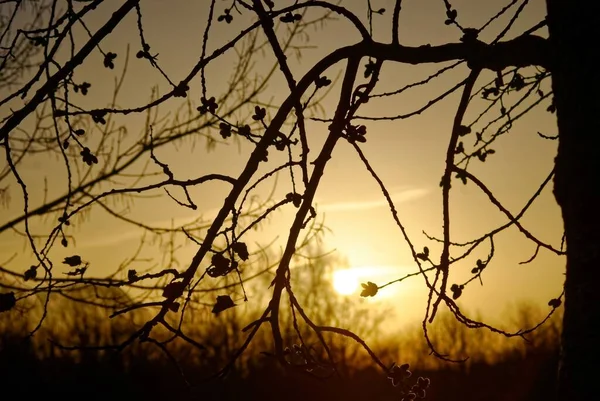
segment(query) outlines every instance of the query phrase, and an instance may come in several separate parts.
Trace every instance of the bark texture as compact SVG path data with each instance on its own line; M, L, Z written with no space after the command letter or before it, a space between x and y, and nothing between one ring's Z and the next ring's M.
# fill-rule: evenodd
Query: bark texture
M600 241L600 96L599 71L595 59L598 48L598 15L595 3L582 0L547 0L550 41L554 58L552 62L553 87L559 132L559 147L556 160L555 197L562 210L567 245L567 267L565 287L565 307L558 386L558 400L563 401L574 401L596 399L598 364L600 360Z

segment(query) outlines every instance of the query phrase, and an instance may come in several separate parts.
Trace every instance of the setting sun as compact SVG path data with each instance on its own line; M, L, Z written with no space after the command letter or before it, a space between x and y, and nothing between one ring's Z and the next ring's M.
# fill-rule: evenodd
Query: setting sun
M335 291L343 295L349 295L354 293L358 289L359 285L359 279L357 275L353 270L349 269L343 270L338 270L334 272L332 281Z

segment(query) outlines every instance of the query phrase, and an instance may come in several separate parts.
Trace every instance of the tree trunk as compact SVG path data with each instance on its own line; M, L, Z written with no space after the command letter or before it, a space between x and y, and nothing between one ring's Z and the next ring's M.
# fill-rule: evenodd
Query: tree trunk
M552 70L554 98L558 123L559 138L554 193L562 211L567 247L567 265L565 287L565 306L561 347L561 357L558 378L558 401L573 401L594 399L593 395L597 392L597 374L600 361L600 338L597 327L600 323L600 148L600 87L599 73L594 58L598 48L594 42L598 40L598 16L589 6L595 2L583 1L547 0L550 39L554 55Z

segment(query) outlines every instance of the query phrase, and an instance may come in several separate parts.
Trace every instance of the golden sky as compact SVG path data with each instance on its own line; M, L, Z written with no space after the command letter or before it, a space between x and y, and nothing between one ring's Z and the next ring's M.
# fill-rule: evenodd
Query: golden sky
M443 173L446 148L460 94L456 92L424 113L406 120L367 122L367 142L360 146L387 187L402 220L418 250L427 245L437 259L442 248L427 240L422 231L440 237L442 232L441 191L438 184ZM417 269L378 187L350 145L340 141L328 165L316 198L316 209L330 231L323 237L326 250L334 249L361 280L381 284ZM510 229L496 238L496 255L483 277L484 286L470 285L458 303L468 310L478 311L492 320L500 311L522 300L531 300L542 305L561 293L565 260L542 250L532 264L518 264L530 258L536 247L515 229ZM537 131L551 136L556 132L554 115L546 112L546 103L520 121L492 147L497 152L484 163L473 163L468 170L479 176L514 215L518 212L552 169L556 149L555 142L539 138ZM84 107L103 107L108 104L129 47L129 69L118 99L119 106L130 107L145 104L154 85L160 94L169 89L167 82L145 62L134 57L140 47L134 13L102 43L103 50L118 53L115 71L102 68L102 56L96 52L75 73L76 80L92 82L91 96L76 99ZM142 2L145 35L162 68L176 83L186 75L199 58L208 2L183 0ZM51 255L57 259L77 252L90 262L90 275L108 274L133 252L142 231L113 219L97 208L73 228L77 240L75 248L57 248ZM237 177L253 147L228 141L207 153L202 143L185 142L176 148L162 149L158 156L182 179L216 171ZM225 184L209 184L191 193L201 210L193 211L179 207L161 191L155 191L156 198L142 199L120 210L153 226L192 220L202 213L208 221L215 215L229 186ZM458 42L461 34L455 27L446 26L442 0L404 0L400 23L400 43L413 46ZM454 241L468 241L507 221L472 182L464 186L456 180L451 194L452 232ZM289 58L296 80L331 49L357 42L361 38L351 25L341 18L309 31L301 59ZM385 116L410 112L465 78L469 71L464 66L427 85L393 98L373 99L357 113L362 116ZM550 185L523 219L523 224L542 240L559 248L562 234L561 214L553 199ZM407 320L421 317L425 311L423 278L417 278L381 290L382 300L398 307L398 315ZM59 159L36 155L27 159L21 170L32 191L32 202L42 202L44 173L57 182L65 177ZM374 94L392 90L427 77L441 66L403 66L386 63ZM462 26L479 27L509 1L454 0ZM261 230L251 233L251 240L265 244L278 237L275 248L284 244L294 210L290 208L275 215ZM6 266L16 270L28 268L30 257L22 240L7 232L0 239L0 264L15 253L19 256ZM235 56L230 51L206 69L208 93L218 95L226 86ZM234 13L233 24L215 23L207 48L208 53L224 44L250 22ZM545 17L544 0L532 0L506 38L513 38ZM371 0L375 9L384 7L388 12L375 18L374 38L389 43L393 0ZM278 72L259 100L276 104L286 96L285 84ZM87 21L92 32L99 27L122 2L111 0L101 5ZM468 278L475 260L488 254L486 245L465 263L454 266L451 275L454 283ZM314 157L327 132L326 123L308 122L307 129ZM23 210L17 186L11 181L11 204L0 211L2 223ZM116 119L134 136L143 129L144 115L121 116ZM267 48L255 58L253 73L260 77L275 60ZM324 117L332 117L340 80L322 102ZM366 21L366 0L345 0L340 3ZM490 26L479 39L490 42L509 20L505 16ZM177 250L177 258L184 269L195 251L194 245ZM282 174L277 181L276 196L290 192L289 178ZM175 98L159 108L162 115L173 114L182 101ZM190 97L197 104L201 94L200 81L196 77L190 84ZM468 111L466 121L473 121L482 106L476 101ZM164 249L157 245L145 252L159 262ZM336 65L325 74L332 79L339 78L343 66ZM257 191L266 197L274 184L273 179ZM38 233L48 227L47 222L35 222ZM278 160L275 156L262 169L274 168ZM317 17L320 11L310 10L305 19ZM488 74L479 79L479 84L493 76ZM225 6L217 0L217 10Z

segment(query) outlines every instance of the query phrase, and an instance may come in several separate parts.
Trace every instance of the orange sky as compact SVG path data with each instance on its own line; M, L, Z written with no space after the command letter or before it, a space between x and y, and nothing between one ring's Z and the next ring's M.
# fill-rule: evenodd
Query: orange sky
M361 146L392 195L395 205L417 248L429 246L437 259L441 248L428 241L421 231L441 237L441 192L438 185L443 171L445 153L459 94L455 93L425 113L404 121L368 122L368 141ZM335 249L349 267L373 268L373 278L363 278L380 284L415 270L415 265L377 185L348 144L342 141L334 152L316 197L316 206L330 232L325 235L325 249ZM459 302L468 310L478 310L491 320L504 308L527 298L543 305L560 293L565 260L542 250L533 264L519 265L533 254L535 247L513 228L496 238L497 254L483 278L485 286L470 285ZM510 211L517 213L552 169L556 147L553 142L539 138L537 131L550 135L555 132L555 117L542 106L518 123L492 147L497 151L485 164L475 163L468 169L482 179ZM143 5L146 38L165 72L177 82L184 77L198 59L206 16L206 2L144 0ZM169 87L157 72L133 56L140 46L133 13L103 44L103 50L118 53L116 71L103 69L101 55L93 54L76 73L77 79L92 82L93 95L81 101L87 107L103 107L109 101L114 78L123 65L127 46L131 48L129 71L118 103L124 107L144 104L156 84L161 94ZM76 227L77 247L52 251L57 262L67 254L78 253L91 262L90 273L98 276L110 271L131 253L140 236L140 230L115 222L99 209ZM160 151L160 158L183 178L210 172L239 174L252 147L225 143L205 154L202 144ZM400 22L400 41L407 45L439 44L460 39L460 31L443 23L445 12L442 1L434 0L404 1ZM465 186L455 181L451 197L452 231L454 241L465 241L507 221L472 183ZM357 113L364 116L393 115L413 110L466 77L465 67L397 98L372 100ZM300 61L291 62L297 79L330 50L360 40L351 26L340 19L310 33L310 39ZM524 225L543 240L559 247L562 233L560 215L549 187L523 220ZM126 212L152 226L167 223L173 218L181 222L199 215L176 205L160 191L154 192L161 197L138 201ZM424 311L422 277L382 290L383 299L397 306L402 318L420 318ZM385 63L381 80L374 93L391 90L428 76L440 66L397 66ZM462 25L479 27L508 1L452 1L459 14ZM59 162L38 155L27 160L21 172L35 193L33 202L41 202L41 171L53 172L51 180L61 176ZM220 206L228 186L212 183L192 193L208 220ZM279 236L282 245L294 210L289 209L276 215L261 231L252 233L251 240L266 243ZM4 233L0 242L0 263L16 252L21 255L6 267L24 271L29 263L21 240ZM232 58L228 53L207 68L208 92L217 94L226 86ZM513 37L542 20L545 14L544 0L533 0L507 37ZM223 44L249 22L235 14L233 25L216 24L208 48L209 52ZM376 17L375 40L389 42L392 1L373 0L373 8L386 7L386 15ZM262 96L261 101L277 102L286 95L280 73ZM112 1L102 5L88 22L91 31L104 22L120 2ZM452 282L468 279L475 260L488 252L486 245L468 263L453 267ZM310 122L307 126L312 149L316 151L326 135L326 124ZM1 212L3 221L23 209L16 186L11 183L12 204ZM132 134L142 129L142 116L119 117ZM254 70L259 76L274 59L269 51L257 58ZM364 20L366 1L353 0L341 2ZM501 30L508 18L502 18L479 38L487 42ZM322 103L326 116L331 117L339 84ZM183 269L195 251L195 245L178 250L178 259ZM199 78L191 82L190 97L197 102L201 94ZM276 194L283 195L290 191L289 180L281 175ZM160 107L162 113L172 112L182 101L175 99ZM479 107L476 103L467 113L467 121L473 120ZM339 64L326 73L332 79L340 76ZM160 260L160 247L156 247L147 254ZM257 192L266 197L271 187L269 183ZM264 168L277 165L275 156Z

